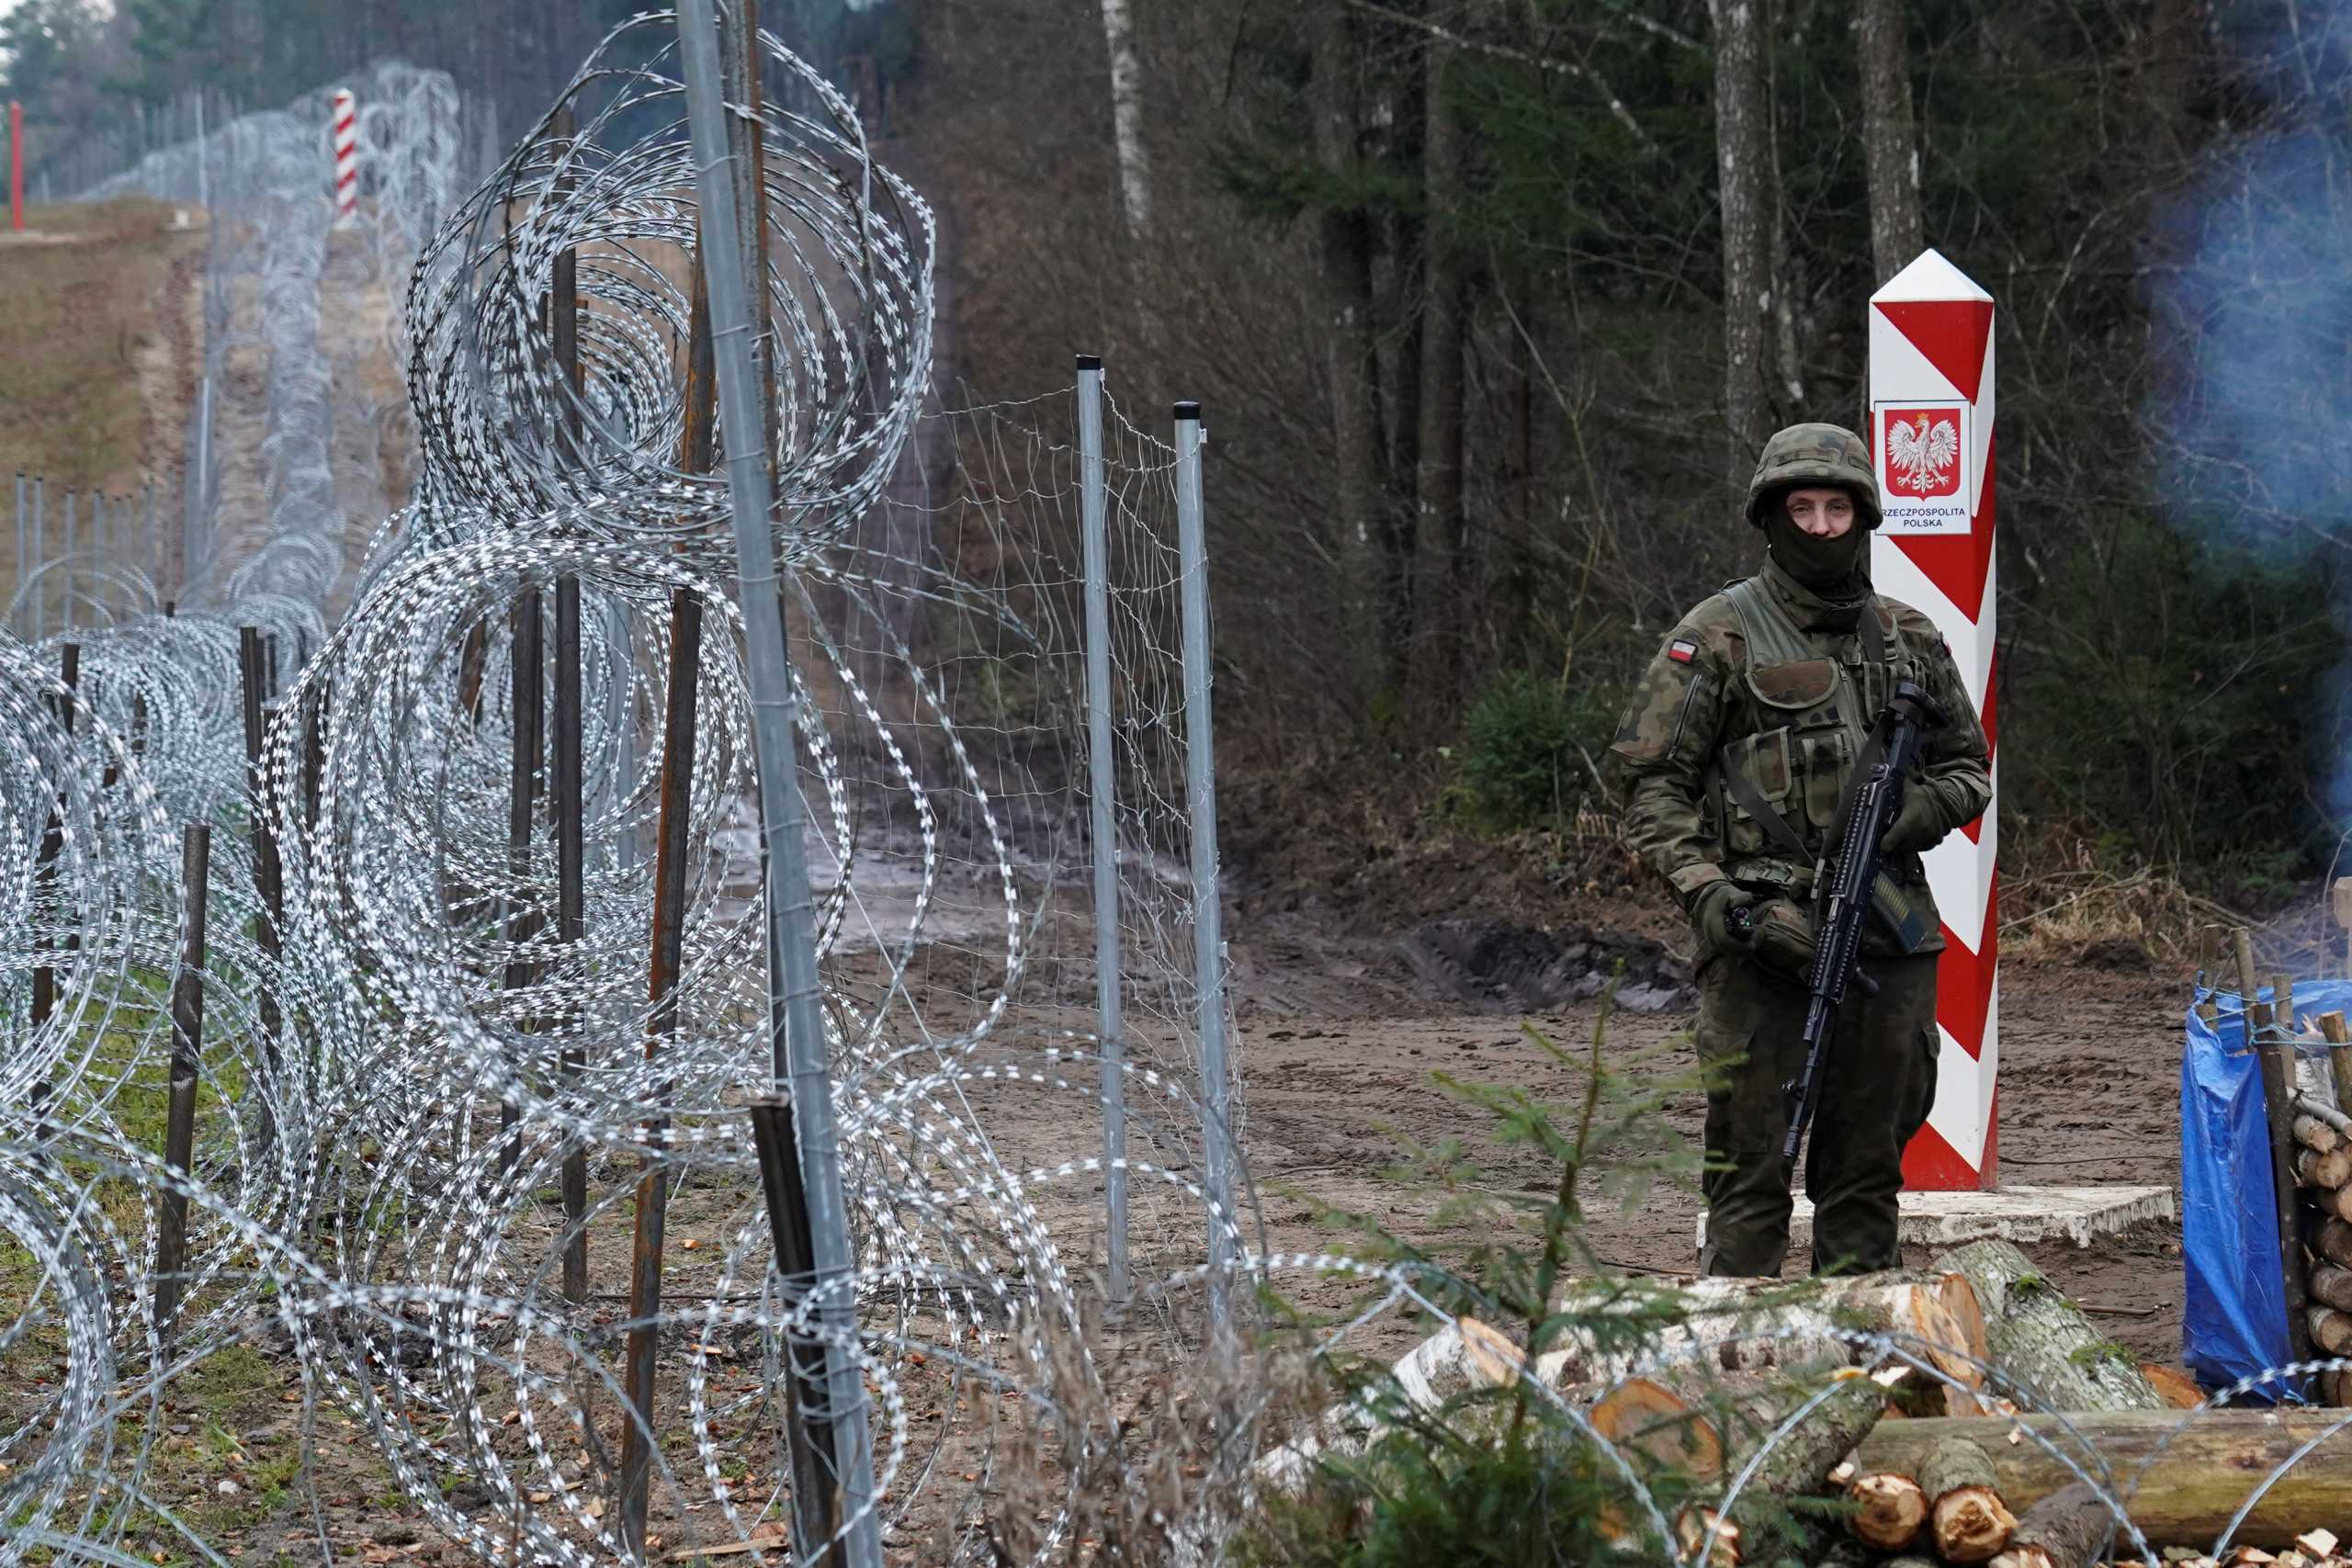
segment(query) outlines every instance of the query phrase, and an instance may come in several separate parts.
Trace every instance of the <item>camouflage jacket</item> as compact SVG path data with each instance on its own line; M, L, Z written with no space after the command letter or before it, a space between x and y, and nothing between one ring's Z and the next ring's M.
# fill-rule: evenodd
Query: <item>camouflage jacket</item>
M1991 797L1987 740L1946 645L1931 622L1916 609L1879 596L1869 601L1882 635L1871 638L1859 607L1826 602L1769 563L1758 579L1811 658L1752 665L1732 589L1702 602L1672 629L1639 682L1611 749L1611 761L1626 795L1625 829L1629 845L1672 886L1686 908L1702 886L1726 876L1750 889L1809 895L1812 863L1834 829L1862 739L1851 721L1858 713L1865 725L1884 708L1898 678L1917 681L1952 716L1953 723L1927 738L1923 763L1906 784L1931 795L1947 832L1982 815ZM1812 859L1801 866L1768 828L1725 794L1721 774L1736 766L1804 841ZM1921 951L1935 951L1942 942L1917 854L1892 858L1888 874L1923 906L1932 937ZM1884 931L1871 922L1865 949L1891 952Z

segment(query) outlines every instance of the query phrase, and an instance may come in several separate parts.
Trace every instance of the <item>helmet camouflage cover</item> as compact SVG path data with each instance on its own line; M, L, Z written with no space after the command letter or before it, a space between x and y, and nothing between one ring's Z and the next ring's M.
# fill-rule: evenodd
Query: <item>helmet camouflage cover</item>
M1746 513L1752 525L1762 526L1767 500L1791 489L1813 485L1842 487L1853 493L1865 529L1875 529L1881 522L1881 506L1873 466L1864 442L1849 430L1829 423L1801 423L1781 429L1767 440L1748 488Z

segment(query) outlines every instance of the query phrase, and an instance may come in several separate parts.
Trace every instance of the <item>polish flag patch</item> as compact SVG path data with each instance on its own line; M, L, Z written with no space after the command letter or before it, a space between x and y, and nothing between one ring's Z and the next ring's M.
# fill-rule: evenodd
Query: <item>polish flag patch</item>
M1675 662L1688 664L1693 660L1697 649L1694 642L1678 639L1670 643L1666 651L1667 657Z

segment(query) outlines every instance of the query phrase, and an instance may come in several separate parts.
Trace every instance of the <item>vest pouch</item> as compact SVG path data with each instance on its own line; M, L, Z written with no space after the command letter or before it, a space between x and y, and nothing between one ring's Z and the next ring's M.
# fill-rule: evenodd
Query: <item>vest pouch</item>
M1826 832L1836 826L1837 812L1856 756L1849 739L1841 729L1807 733L1799 738L1802 757L1804 816L1814 828Z
M1727 773L1736 770L1771 807L1785 816L1795 779L1792 730L1781 728L1740 738L1724 745L1720 755L1720 766ZM1762 853L1779 857L1784 852L1756 818L1727 792L1722 796L1724 815L1724 845L1728 859Z
M1917 679L1907 662L1874 663L1865 660L1856 670L1855 676L1861 697L1860 716L1865 726L1875 725L1891 701L1897 680Z
M1834 701L1841 671L1835 659L1817 658L1750 667L1746 677L1751 694L1764 708L1788 714L1804 713Z

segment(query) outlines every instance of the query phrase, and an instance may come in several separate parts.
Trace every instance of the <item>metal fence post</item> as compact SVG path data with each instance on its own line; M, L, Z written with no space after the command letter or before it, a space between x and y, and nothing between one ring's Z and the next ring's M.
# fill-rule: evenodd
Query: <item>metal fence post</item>
M62 559L67 563L62 574L63 589L61 611L61 627L70 628L74 625L74 581L78 570L73 561L76 547L77 518L77 491L69 487L66 492Z
M1202 1081L1205 1188L1211 1208L1209 1243L1211 1321L1220 1333L1228 1325L1230 1247L1227 1229L1234 1224L1230 1100L1228 1086L1211 699L1210 635L1201 458L1204 436L1199 402L1185 400L1175 404L1176 484L1180 552L1183 688L1187 741L1187 787L1199 1022L1199 1066Z
M263 637L258 626L240 626L239 657L243 733L247 754L250 827L258 903L254 939L271 967L269 982L259 988L257 1006L267 1088L261 1097L260 1142L266 1150L275 1143L274 1096L281 1090L283 1019L277 990L283 922L283 868L276 832L266 809L263 754L266 727Z
M532 880L532 845L536 829L545 728L544 636L540 590L534 581L521 589L513 605L511 626L509 875L514 887L504 923L504 937L513 948L503 977L505 990L526 990L538 984L538 966L523 954L543 930L543 913ZM511 1091L502 1102L500 1174L512 1170L520 1152L519 1104ZM537 1021L526 1019L518 1027L533 1031Z
M192 1164L193 1125L201 1060L207 899L209 878L209 825L199 822L184 825L183 837L182 950L171 998L173 1036L164 1163L172 1173L186 1179ZM161 1343L159 1360L168 1364L183 1285L187 1194L175 1184L162 1194L153 1299L154 1328Z
M1113 751L1109 584L1101 358L1080 354L1076 364L1084 575L1085 654L1093 917L1103 1127L1107 1293L1114 1303L1125 1301L1128 1292L1126 1153L1115 795L1115 760Z
M31 639L37 641L45 637L47 628L46 604L49 583L44 569L47 562L45 537L45 477L36 476L33 481L33 570L40 578L40 585L31 602Z
M551 784L558 862L558 941L569 947L581 943L585 935L582 671L579 574L567 570L556 582ZM548 305L549 337L560 384L554 437L560 463L579 462L582 369L579 358L577 250L567 246L554 260ZM586 1301L590 1258L585 1224L587 1157L584 1146L574 1141L564 1153L560 1186L566 1231L561 1268L564 1298L574 1304ZM564 1021L567 1035L559 1068L567 1089L584 1071L583 1020ZM568 105L558 110L550 130L567 143L577 137L576 112Z
M788 670L784 621L759 384L752 352L752 303L738 238L761 214L739 212L732 179L718 30L707 0L691 0L679 8L680 51L706 243L700 247L709 288L720 408L727 420L725 457L746 638L746 663L754 726L765 874L770 1008L775 1077L789 1087L811 1253L806 1279L785 1280L791 1294L823 1292L825 1409L842 1539L839 1561L850 1568L881 1568L865 1389L852 1350L856 1326L854 1272L822 1025L794 720L797 700ZM829 1541L796 1500L793 1522L797 1561L820 1562Z
M15 475L14 507L16 555L15 593L21 594L28 580L30 541L28 532L27 475L20 470ZM22 635L24 627L11 627Z

